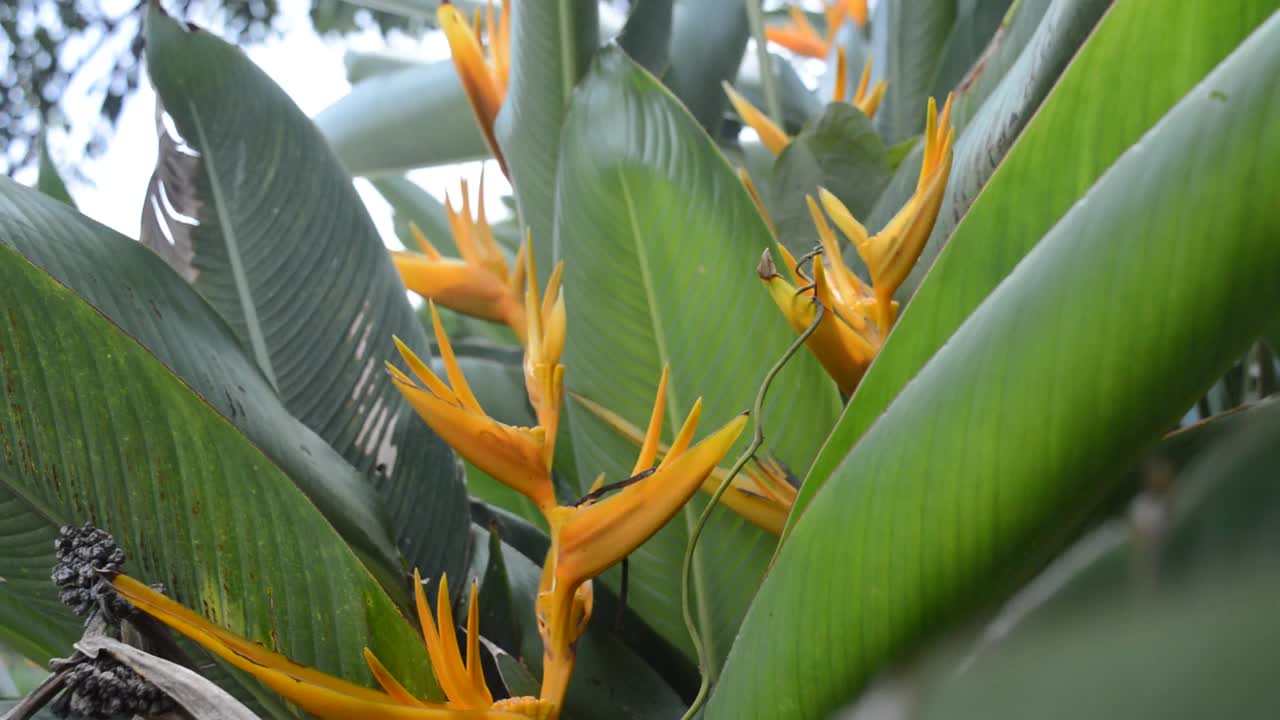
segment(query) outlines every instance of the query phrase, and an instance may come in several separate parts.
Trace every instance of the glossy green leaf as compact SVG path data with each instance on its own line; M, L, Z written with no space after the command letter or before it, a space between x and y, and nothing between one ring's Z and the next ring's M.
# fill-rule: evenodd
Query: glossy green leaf
M510 84L495 126L495 132L507 165L522 226L532 232L540 282L544 282L552 270L554 257L553 226L556 199L555 182L563 121L575 86L587 67L599 41L597 0L561 0L557 2L514 2L511 12Z
M148 65L159 97L172 119L173 131L164 131L143 225L143 242L158 252L226 319L288 409L332 446L384 494L391 517L393 536L410 563L427 575L460 574L468 541L463 478L450 450L429 430L385 376L384 361L399 362L392 335L425 355L428 344L395 269L350 180L313 125L275 84L233 47L200 30L188 30L155 9L148 18ZM409 507L398 499L406 492L429 492L432 502Z
M0 245L0 307L5 307L0 345L0 441L0 487L6 513L19 506L46 542L59 525L90 521L112 533L128 554L127 571L147 582L163 582L169 593L221 625L275 648L308 665L361 682L373 682L360 654L365 645L420 690L427 659L415 632L342 538L282 471L237 428L121 328L7 245ZM42 624L79 624L58 606L47 557L33 565L5 553L0 608L16 605L42 609ZM9 617L0 624L17 633L41 630L16 626Z
M1119 1L1094 32L955 231L924 284L918 290L846 410L823 453L819 455L795 504L801 510L860 436L956 328L1099 177L1123 153L1269 14L1272 0L1239 4L1236 15L1222 14L1211 0L1179 3L1155 13L1148 0ZM953 180L963 176L959 165L963 151L959 146ZM1060 25L1051 8L1042 24ZM1034 52L1040 43L1033 39L1025 52ZM1135 44L1135 33L1151 40ZM1022 73L1013 69L1005 82Z
M576 141L563 147L559 181L558 244L564 254L568 336L564 356L566 389L602 404L641 428L647 424L662 367L671 366L664 433L673 437L698 395L704 399L699 438L750 407L765 373L795 337L753 272L762 250L771 246L771 237L734 172L696 122L658 82L616 49L603 51L576 95L565 129ZM716 513L699 547L694 568L695 609L716 666L725 654L774 541L727 510ZM764 416L769 447L792 467L805 467L839 408L839 396L814 360L803 353L792 361L778 383L790 391L771 394ZM631 556L630 603L668 641L691 651L679 606L680 570L688 528L704 502L699 496L660 533ZM612 482L628 476L637 447L567 397L581 494L600 471Z
M1280 16L1274 16L1229 56L1114 165L957 330L845 456L793 528L753 604L710 705L707 717L820 716L848 701L884 664L919 644L930 632L1014 584L1046 559L1139 454L1178 418L1270 321L1270 311L1280 300L1280 281L1271 270L1280 262L1280 216L1271 211L1280 180L1273 158L1280 157L1280 90L1273 80L1280 69ZM1109 20L1144 2L1120 3ZM794 592L820 581L825 592Z
M365 478L318 436L289 413L253 362L247 357L222 319L177 275L146 248L42 196L0 180L0 243L7 244L66 286L126 332L205 399L277 464L367 561L380 578L397 588L402 564L388 533L382 505Z
M721 87L723 81L732 81L737 73L750 33L743 0L680 0L675 6L671 44L671 67L663 77L664 82L687 108L701 126L715 137L718 133L728 101Z
M489 154L450 59L369 77L357 83L347 95L315 116L314 121L348 172L354 175L398 174L413 168L480 159Z

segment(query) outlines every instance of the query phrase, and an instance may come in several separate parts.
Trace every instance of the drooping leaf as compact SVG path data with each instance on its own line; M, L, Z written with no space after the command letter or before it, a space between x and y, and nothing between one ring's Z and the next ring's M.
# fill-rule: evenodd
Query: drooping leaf
M1272 16L1111 167L958 329L845 456L795 524L749 612L708 710L708 717L819 716L848 701L882 665L916 646L934 630L1024 578L1058 547L1134 459L1182 414L1266 325L1280 296L1280 281L1271 270L1280 262L1280 217L1271 211L1280 180L1273 158L1280 157L1280 88L1272 80L1280 70L1280 16ZM1122 17L1143 3L1119 3L1109 20ZM797 593L819 581L827 591Z
M766 371L795 337L755 277L754 266L772 240L741 183L699 125L660 84L617 49L603 50L575 96L565 132L576 140L562 149L557 230L564 257L568 335L565 351L566 389L602 404L637 426L646 426L663 365L670 365L666 437L673 436L698 395L703 398L702 435L750 407ZM716 665L725 653L774 542L727 510L719 509L701 540L694 569L695 610ZM764 414L769 447L792 467L805 467L839 407L838 395L814 360L802 352L782 374L778 385L790 390L771 395ZM668 526L631 556L629 603L666 639L691 653L679 603L680 571L689 526L704 502L697 497ZM584 492L599 471L611 482L628 476L637 448L572 400L565 400L572 422L579 494Z
M1099 25L956 230L929 275L935 279L922 284L851 401L825 450L815 462L795 504L802 509L854 442L959 325L1097 179L1125 151L1270 13L1268 0L1239 4L1236 16L1222 15L1212 1L1181 3L1154 14L1145 0L1118 3ZM1052 7L1043 23L1055 23ZM953 181L964 182L958 170L953 170ZM1150 39L1134 43L1134 32ZM1026 52L1033 52L1037 44L1033 39ZM957 148L957 165L964 150ZM1159 74L1145 71L1160 66ZM1007 81L1021 71L1011 71Z
M235 48L200 30L187 30L154 8L148 18L148 65L159 97L172 119L162 136L160 160L149 198L143 241L167 259L232 327L289 410L322 437L383 492L392 518L393 536L410 563L427 575L460 574L468 541L463 478L450 450L423 424L384 375L384 362L399 360L391 336L396 335L420 353L426 350L426 337L408 302L398 275L353 186L318 131L278 87ZM429 492L432 502L409 507L400 500L408 493Z
M400 174L409 169L484 158L488 152L451 61L445 60L368 77L355 85L349 94L315 116L314 121L348 172L354 175Z
M6 245L0 245L0 299L5 327L0 340L0 445L3 449L0 480L6 511L20 506L46 542L60 525L90 522L111 532L128 554L126 569L139 578L165 584L167 591L217 623L325 671L366 683L372 682L360 654L366 645L421 692L425 675L408 671L426 667L427 659L413 629L342 538L272 460L154 356L89 304ZM0 609L16 605L41 609L40 620L26 628L7 616L0 624L15 632L40 634L50 625L74 627L79 623L57 604L47 557L36 566L4 553Z
M522 226L532 232L540 281L544 282L552 270L555 253L552 226L556 204L555 181L563 121L575 86L587 67L599 41L597 0L568 0L554 3L516 2L511 9L511 64L510 85L496 122L495 131L509 170Z

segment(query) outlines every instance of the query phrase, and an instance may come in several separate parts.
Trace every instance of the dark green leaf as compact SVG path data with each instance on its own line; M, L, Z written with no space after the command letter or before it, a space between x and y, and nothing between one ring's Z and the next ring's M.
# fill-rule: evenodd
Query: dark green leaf
M793 528L748 614L707 713L709 717L822 716L850 699L880 667L920 643L934 630L1024 578L1069 536L1130 463L1184 412L1264 327L1279 300L1280 216L1271 211L1280 181L1274 158L1280 156L1280 16L1273 16L1122 156L948 340L847 453ZM1106 22L1152 22L1141 2L1121 2ZM821 582L824 592L795 592ZM1130 25L1126 52L1135 47Z
M875 120L876 125L887 143L893 144L924 131L926 101L932 88L940 57L956 19L956 0L884 0L876 7L871 23L871 54L877 75L887 81L888 86Z
M633 5L631 12L618 38L619 45L640 65L655 75L661 75L667 68L670 58L673 5L673 0L637 0Z
M427 342L390 258L350 181L314 126L273 82L233 47L200 30L187 30L155 9L148 18L148 63L154 84L181 140L166 131L142 229L144 242L165 257L228 322L278 392L285 406L329 443L383 492L392 520L392 534L411 564L428 576L461 573L468 541L463 477L449 450L422 422L384 375L384 361L398 361L393 334L425 356ZM427 494L432 502L405 503L408 494Z
M671 67L662 80L689 110L698 123L715 137L718 133L728 101L721 87L722 82L732 80L737 73L750 33L743 0L682 0L675 5L671 43Z
M600 403L641 428L646 425L663 365L671 366L665 432L672 437L699 395L703 400L702 436L750 406L766 371L795 337L753 272L762 250L771 245L770 235L737 177L698 124L654 78L615 49L603 51L575 96L565 133L576 141L563 147L559 180L558 243L564 253L568 334L565 355L567 390ZM714 516L696 555L694 573L695 609L716 666L728 647L773 545L772 539L724 509ZM794 391L772 394L764 415L770 447L790 466L805 467L840 406L835 389L812 358L800 354L789 365L780 382ZM683 512L631 557L631 606L668 641L690 652L679 601L680 571L689 525L704 501L696 497ZM628 476L638 448L569 398L579 496L601 471L612 481Z

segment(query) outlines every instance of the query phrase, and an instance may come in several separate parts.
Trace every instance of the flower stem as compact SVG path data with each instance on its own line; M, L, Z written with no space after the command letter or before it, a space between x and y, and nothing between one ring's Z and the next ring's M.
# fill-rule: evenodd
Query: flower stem
M762 92L764 97L765 110L770 119L780 127L784 125L774 77L771 71L771 61L768 51L768 42L765 34L761 0L744 0L750 30L756 46Z
M754 430L752 440L720 483L703 509L691 533L683 560L682 589L682 609L686 627L698 656L701 678L698 693L681 720L691 720L699 712L706 700L710 686L706 645L700 635L690 609L690 577L694 553L697 544L711 514L734 479L764 442L763 415L763 405L767 391L778 374L817 328L826 311L824 305L815 298L816 311L813 319L805 330L799 334L765 376L757 394L753 408Z

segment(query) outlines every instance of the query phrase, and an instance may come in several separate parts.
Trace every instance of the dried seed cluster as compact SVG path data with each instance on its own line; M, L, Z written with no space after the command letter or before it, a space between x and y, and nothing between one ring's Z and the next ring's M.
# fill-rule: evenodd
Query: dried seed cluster
M130 668L104 653L96 658L83 660L70 669L66 676L67 689L52 708L60 717L83 718L110 718L118 716L130 717L135 715L146 717L161 715L176 709L173 700Z
M57 563L50 578L60 590L59 600L87 619L96 611L101 611L109 622L114 623L133 612L133 606L117 594L108 581L101 576L98 571L119 572L125 561L125 553L108 533L87 523L83 527L63 526L55 543Z

